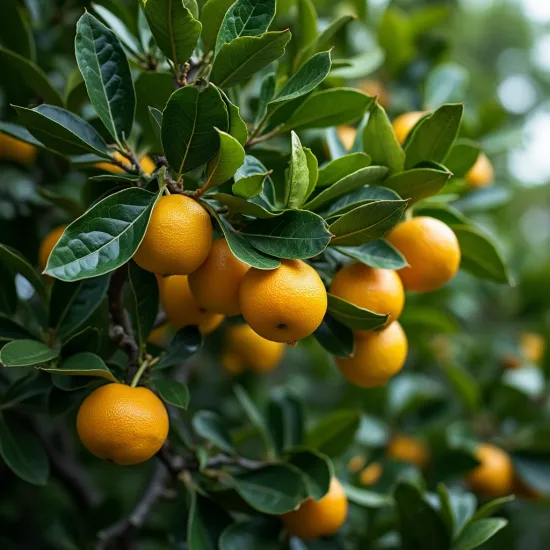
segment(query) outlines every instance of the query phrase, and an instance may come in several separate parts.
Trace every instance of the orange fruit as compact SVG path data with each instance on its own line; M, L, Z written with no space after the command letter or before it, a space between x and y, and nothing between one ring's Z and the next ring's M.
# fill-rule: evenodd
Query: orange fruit
M208 256L212 243L212 226L209 215L198 202L184 195L168 195L159 198L154 208L144 237L134 257L137 264L145 270L162 275L186 275L198 269Z
M132 465L146 461L159 451L167 438L169 426L168 414L162 401L149 389L142 387L133 388L122 384L111 383L95 389L81 404L77 417L77 430L81 441L90 452L101 459L109 459L120 465Z
M482 152L480 152L474 165L466 175L465 180L468 185L473 188L484 188L492 184L494 180L494 169L488 157Z
M293 343L312 334L320 326L327 309L327 297L324 285L316 270L301 260L282 260L279 268L270 271L251 268L243 277L239 291L239 303L243 317L253 330L264 338L277 342Z
M368 486L376 484L380 478L382 474L382 465L378 462L373 462L366 467L360 474L359 479L359 483L364 486Z
M397 139L400 144L404 144L405 141L408 135L415 126L427 113L423 111L414 111L400 115L394 119L392 125Z
M0 133L0 158L12 160L22 165L27 166L34 163L37 155L37 151L36 147L25 142L3 133Z
M317 502L311 498L302 503L298 509L280 516L286 529L290 534L305 540L310 540L325 536L335 535L345 522L347 516L348 504L347 497L342 486L337 478L332 478L328 493Z
M355 354L349 358L335 358L338 367L344 377L350 382L358 387L369 388L376 387L384 384L402 369L406 359L408 348L407 338L400 324L396 321L381 330L371 332L361 331L355 332Z
M519 343L522 355L528 361L532 363L539 364L542 360L544 356L546 348L546 340L542 335L531 332L527 332L520 335L520 341Z
M231 251L225 238L219 238L214 241L206 261L195 271L189 275L189 284L192 292L198 304L206 310L230 316L240 315L240 310L238 297L241 280L250 267L235 257Z
M387 456L398 461L414 464L422 469L428 465L429 457L429 452L424 442L420 440L405 434L396 434L391 440L387 448Z
M359 307L371 310L377 313L390 315L388 324L398 319L403 309L405 301L405 295L403 285L400 278L395 271L391 270L374 268L358 262L345 265L337 272L332 281L330 288L331 293Z
M147 338L147 342L156 346L163 348L168 346L173 336L174 330L172 326L168 322L153 329Z
M222 367L230 376L234 376L242 374L244 372L245 368L241 359L237 354L229 352L223 352L221 359L221 363Z
M356 455L349 460L347 466L348 471L352 473L356 473L360 471L364 466L366 462L366 459L362 456Z
M514 475L512 462L508 454L500 448L494 445L487 443L482 443L476 448L475 456L481 463L468 474L467 480L472 489L491 497L498 497L508 495L513 491Z
M444 223L431 217L415 217L401 223L394 228L386 238L392 244L405 256L409 266L398 271L405 289L420 292L428 292L433 291L443 286L455 276L460 266L461 254L459 243L452 229Z
M282 359L285 349L285 344L268 340L262 337L255 332L246 324L233 324L228 327L226 334L226 348L228 352L239 358L242 365L257 373L263 373L271 371L278 366Z
M363 80L358 83L358 88L368 95L371 96L377 97L378 104L385 108L387 108L389 104L390 100L389 92L380 81L374 80Z
M39 252L39 264L42 271L46 268L47 262L50 255L53 249L61 237L67 225L63 225L56 227L49 232L42 241L40 245Z
M337 127L337 133L339 138L343 145L346 150L351 150L355 142L356 137L357 133L357 129L350 125L344 125Z
M149 175L153 173L156 169L156 164L150 156L144 155L138 159L141 166L145 173ZM115 174L122 174L126 173L124 169L107 161L96 163L94 166L99 169ZM129 167L132 165L129 160L119 152L115 152L114 155L115 159Z
M167 317L171 324L178 330L183 327L193 325L198 326L201 334L208 334L212 332L220 325L224 318L222 315L207 311L198 305L190 289L187 276L175 276L164 277L157 277L159 288L160 300Z

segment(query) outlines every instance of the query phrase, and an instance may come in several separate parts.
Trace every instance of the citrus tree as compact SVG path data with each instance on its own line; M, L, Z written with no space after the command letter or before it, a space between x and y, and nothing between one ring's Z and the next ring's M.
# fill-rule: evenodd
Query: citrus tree
M454 101L464 75L456 66L440 64L427 37L440 20L430 7L416 14L415 26L399 11L388 9L379 22L379 50L353 53L341 40L357 17L331 15L321 33L314 4L307 0L276 6L275 0L143 0L129 5L104 2L66 12L62 6L41 6L31 15L16 0L8 0L0 54L7 76L2 86L10 105L0 129L3 176L12 186L28 181L32 191L17 204L35 214L23 228L4 215L0 295L1 387L0 451L19 514L36 505L38 529L22 531L12 516L2 547L105 548L273 549L334 548L472 549L482 545L507 524L505 519L492 517L518 483L509 454L458 422L476 404L469 373L449 361L445 340L437 350L447 378L460 397L456 407L442 408L436 382L416 370L428 343L424 333L453 330L454 322L441 310L450 293L442 289L434 306L422 296L444 288L461 269L493 285L510 283L507 266L492 239L452 204L493 180L493 167L463 119L464 104ZM359 80L378 68L392 79L421 56L430 71L418 109L389 121L383 88ZM30 230L43 240L36 255L36 237L21 239ZM55 50L44 56L48 34ZM422 439L413 435L418 425L425 425ZM37 500L33 486L45 487Z

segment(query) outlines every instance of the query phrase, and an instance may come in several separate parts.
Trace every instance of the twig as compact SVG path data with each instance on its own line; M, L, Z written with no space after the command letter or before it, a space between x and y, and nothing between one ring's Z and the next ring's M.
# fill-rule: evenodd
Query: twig
M280 130L281 130L281 126L279 125L271 131L265 134L255 137L251 136L245 144L245 148L249 148L257 144L265 141L279 134Z

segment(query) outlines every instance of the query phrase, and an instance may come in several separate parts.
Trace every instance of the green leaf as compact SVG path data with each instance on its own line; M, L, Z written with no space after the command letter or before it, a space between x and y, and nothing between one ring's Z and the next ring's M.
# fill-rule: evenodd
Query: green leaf
M213 412L204 410L196 413L192 421L194 431L202 438L212 443L221 450L231 455L236 453L235 452L228 429L223 419L217 414Z
M123 137L129 138L134 120L136 105L135 92L129 65L122 47L115 33L109 29L87 11L78 21L75 45L77 63L84 79L90 100L98 115L113 138L120 144Z
M317 87L328 75L332 66L330 50L316 54L305 63L298 70L285 84L281 90L271 102L273 104L292 100L307 94Z
M309 175L308 164L306 154L298 136L295 132L291 132L291 155L285 190L286 197L285 202L287 208L298 209L302 206L306 198L309 185Z
M357 411L345 410L338 410L320 420L309 433L306 438L306 445L313 448L330 457L337 457L344 453L354 439L356 433L360 423L360 415Z
M208 0L203 6L201 15L202 29L202 36L204 47L204 52L207 53L214 50L219 30L224 19L225 15L234 2L234 0Z
M56 89L52 85L48 77L35 63L4 47L0 46L0 64L5 71L9 66L20 80L46 102L53 105L62 106L64 105L63 99Z
M265 209L262 205L240 198L240 197L222 193L218 193L211 196L222 204L228 207L231 213L237 213L262 219L272 218L281 215L281 212L272 212Z
M367 185L341 197L329 205L327 210L322 213L323 217L331 222L335 221L335 219L365 204L378 201L395 200L399 200L402 198L394 191L378 185L370 186Z
M245 151L239 141L227 133L221 131L215 128L219 136L220 148L215 157L208 163L207 170L207 179L203 187L207 190L221 185L233 177L239 167L243 164L245 157Z
M333 69L330 74L331 77L347 80L352 80L365 78L381 68L384 63L385 58L384 53L381 48L371 44L368 50L353 56L340 60L334 60ZM341 66L339 63L341 60Z
M108 26L117 36L121 42L134 57L140 55L140 46L138 38L132 34L125 22L111 11L105 7L94 3L91 7L94 12L99 16L100 20Z
M0 131L10 136L40 148L46 148L44 144L38 140L24 127L16 124L5 122L0 122Z
M511 280L508 272L508 268L496 246L489 238L474 228L467 226L453 225L452 228L459 242L462 256L461 261L461 267L479 278L486 279L497 283L510 284Z
M139 188L130 188L114 193L97 203L81 217L68 226L49 257L45 272L49 275L65 281L73 281L103 275L126 263L134 254L144 236L152 210L159 195Z
M129 262L129 268L128 275L130 294L130 305L129 309L132 317L132 323L134 331L136 332L137 340L142 349L145 349L147 338L154 326L159 307L159 293L157 281L155 275L141 268L134 262Z
M328 187L355 172L371 165L371 159L367 154L358 152L341 157L331 161L326 164L319 169L319 175L317 183L317 187Z
M509 524L507 520L500 518L492 518L490 519L481 519L468 524L464 529L462 533L452 546L452 550L471 550L480 546Z
M430 168L416 168L390 176L384 183L384 186L394 190L404 199L410 200L413 203L431 196L435 195L441 191L452 174L448 171L438 170Z
M277 82L277 78L275 73L269 73L262 81L258 102L258 106L256 111L255 124L257 126L265 121L268 111L268 106L275 94Z
M482 391L480 385L474 377L465 369L458 365L449 364L442 365L442 369L445 373L453 390L455 391L458 397L463 404L469 411L473 412L477 411L481 402Z
M385 495L361 488L359 488L349 484L343 484L346 495L349 501L359 506L366 508L380 508L392 505L393 500L389 495Z
M367 185L375 184L383 180L388 172L387 168L379 166L370 166L360 169L347 175L330 186L314 197L305 204L304 208L311 210L318 210L326 204L331 202L340 197L348 194Z
M412 330L421 328L430 331L430 333L454 333L460 331L460 325L456 319L441 309L429 306L411 305L406 308L406 310L400 318L400 322L405 325L409 325Z
M157 379L152 382L159 393L161 398L168 403L178 408L187 409L190 397L189 395L189 391L186 385L176 380L166 379Z
M13 272L21 274L30 283L41 298L46 302L48 298L48 293L43 280L40 276L27 260L16 250L4 244L0 244L0 259L3 265Z
M215 54L217 55L224 44L229 43L242 36L256 36L261 35L267 31L275 15L276 7L276 0L237 0L229 9L225 15L217 36Z
M435 204L422 203L427 206L420 205L415 209L415 213L418 215L433 217L443 222L452 227L457 225L461 226L465 226L469 225L469 220L458 210L452 206Z
M223 45L216 57L211 74L211 81L222 87L230 87L248 78L283 55L285 51L285 47L292 35L289 30L277 32L268 32L259 37L253 36L243 36Z
M430 110L435 109L439 106L448 103L456 103L465 101L467 88L469 83L469 72L463 67L455 63L440 63L430 72L426 81L424 93L424 102L426 109Z
M359 246L367 242L374 241L384 237L392 227L400 221L407 206L407 201L389 200L368 203L348 212L329 226L329 230L334 236L331 242L332 246Z
M305 200L309 198L313 192L317 184L318 178L318 162L317 158L313 152L308 148L304 147L303 149L306 157L307 166L308 170L308 186L306 195Z
M7 415L0 416L0 454L8 467L19 477L25 481L34 485L46 485L49 474L49 463L47 455L44 449L35 435L29 431L26 427Z
M67 336L78 330L100 305L107 292L110 278L107 274L102 276L87 279L73 283L56 280L53 287L50 300L49 315L50 325L60 339L65 340Z
M20 339L30 339L34 336L25 328L9 318L9 317L0 313L0 343Z
M198 351L202 345L202 336L196 326L188 326L181 329L176 333L167 349L161 357L160 361L155 365L154 369L166 368L181 364Z
M435 162L443 162L451 149L459 131L462 119L463 109L463 104L449 104L441 107L432 114L422 119L413 131L405 146L406 156L405 169L411 168L422 162L430 161Z
M280 455L286 450L294 448L301 445L303 439L304 423L305 423L303 405L297 398L285 390L277 389L269 402L267 413L269 430L278 453Z
M299 31L296 38L297 46L298 50L303 50L312 44L317 37L317 15L315 7L312 0L298 0L297 4L298 8L298 23L297 27Z
M450 172L456 177L460 178L464 178L476 162L481 151L481 147L474 142L463 139L458 139L453 146L449 154L445 160L445 165Z
M292 511L306 498L305 489L300 473L293 468L280 464L272 464L256 470L250 471L240 476L232 478L231 482L238 493L252 508L263 513L271 515L279 515Z
M515 495L508 495L510 496L501 497L487 502L478 508L473 517L474 520L479 520L487 517L493 514L501 507L506 504L515 500Z
M112 382L117 383L117 379L104 362L98 355L88 352L83 352L73 355L62 362L60 366L56 367L41 368L41 370L61 375L76 376L87 376L104 378Z
M239 168L234 176L235 182L232 187L232 192L236 195L242 198L247 199L258 195L262 192L265 180L271 172L266 170L264 166L254 157L250 155L246 155L244 162Z
M447 524L448 531L454 539L462 530L472 517L475 511L477 505L477 501L474 495L470 493L463 493L456 491L449 491L441 482L437 487L437 491L439 499L441 515Z
M224 132L228 129L229 122L227 107L218 89L214 86L209 85L202 90L195 86L188 86L181 88L172 94L163 113L162 134L162 141L165 154L173 170L180 176L208 162L217 152L220 146L220 140L216 128Z
M228 133L234 138L244 147L248 139L248 129L246 123L242 118L240 114L240 108L229 100L224 93L223 97L228 109L229 115L229 126Z
M326 248L330 241L331 235L327 229L326 222L319 216L311 212L300 210L289 210L278 216L270 219L258 220L245 227L241 232L254 247L260 251L278 258L293 259L301 259L310 258L319 254Z
M334 356L339 357L348 358L352 356L355 350L355 344L352 330L338 321L333 316L326 314L321 324L313 334L321 346Z
M358 247L337 247L336 250L341 253L360 262L375 268L398 270L408 265L404 256L389 243L380 239L366 243Z
M73 335L63 343L61 350L61 357L66 358L81 352L98 353L101 338L100 331L94 327L89 326Z
M282 126L282 130L289 131L293 129L324 128L349 123L360 119L364 114L374 99L357 90L349 88L334 88L313 93L307 97Z
M188 550L218 550L219 546L219 540L222 534L232 524L232 520L226 510L207 498L192 490L191 493L191 503L187 531L187 546Z
M60 193L53 191L46 187L37 186L36 190L41 197L54 204L67 213L72 218L79 217L83 212L83 208L79 201Z
M21 340L15 340L5 345L0 351L0 362L6 367L23 367L36 365L51 361L59 356L59 351L52 349L44 343L34 340L25 339Z
M334 473L332 463L328 457L316 451L303 448L305 449L298 449L290 453L286 458L287 462L297 468L302 474L306 488L307 495L315 500L319 500L327 494Z
M250 550L254 549L263 550L279 550L280 546L278 540L280 529L280 522L268 521L264 518L256 518L251 520L232 524L224 531L220 539L219 550Z
M389 9L386 9L378 25L378 42L386 54L385 69L394 77L417 55L414 35L412 31L412 27L408 16L401 10L392 5Z
M0 312L12 315L14 314L18 306L18 298L15 283L15 278L12 272L0 262Z
M379 314L364 308L359 307L338 297L329 293L327 294L328 302L328 313L338 321L349 328L355 330L373 330L383 326L388 319L388 315Z
M0 21L0 36L7 47L21 55L27 59L34 60L36 56L36 49L32 32L24 8L15 0L7 0L2 4L3 12Z
M366 126L363 132L362 138L364 151L369 154L375 164L377 164L388 167L392 173L398 173L403 170L405 162L405 153L397 140L391 123L384 109L378 103L374 103Z
M182 0L141 0L141 4L154 37L159 47L166 57L172 60L176 67L187 62L193 53L199 39L202 27L201 23L194 18L191 12Z

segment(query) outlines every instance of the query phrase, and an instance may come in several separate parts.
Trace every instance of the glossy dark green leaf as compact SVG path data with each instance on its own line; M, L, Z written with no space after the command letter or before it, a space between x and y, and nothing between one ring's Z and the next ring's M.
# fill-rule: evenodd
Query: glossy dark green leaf
M229 98L224 94L222 94L228 109L229 117L229 124L228 133L240 143L240 145L244 147L248 139L248 129L246 123L242 118L240 112L240 108L229 100Z
M49 310L50 326L59 338L63 340L69 335L78 330L100 305L107 292L110 279L108 275L101 276L70 283L60 280L55 281L52 291Z
M41 370L61 375L76 376L87 376L104 378L112 382L118 382L117 378L113 374L102 359L98 355L88 352L83 352L73 355L65 360L57 367L42 368Z
M390 229L400 221L407 206L407 201L402 201L395 200L391 201L379 201L366 204L348 212L329 226L329 230L334 236L331 242L332 246L359 246L365 243L377 240L384 237Z
M152 382L163 400L172 405L178 408L187 409L190 397L188 388L185 384L176 380L166 379L157 379Z
M258 126L264 122L268 113L268 106L275 94L277 83L277 78L275 73L269 73L262 81L258 101L258 106L256 110L255 125Z
M69 357L78 353L83 352L98 353L101 337L99 329L97 328L89 326L76 333L66 340L63 344L60 352L62 357Z
M189 86L181 88L172 94L163 113L162 134L162 141L165 154L172 168L179 176L204 164L214 157L220 146L220 142L217 130L227 131L229 123L227 107L218 89L214 86L209 85L204 89L194 86Z
M142 269L134 262L130 262L129 265L128 277L130 294L130 306L129 308L133 323L132 324L139 344L144 349L148 337L154 326L159 306L159 293L157 281L154 274Z
M481 519L468 524L453 545L451 550L471 550L480 546L491 538L508 524L507 520L500 518L489 518L487 519Z
M134 254L144 236L150 216L158 195L139 188L130 188L115 193L97 203L81 217L74 221L65 231L51 253L45 272L53 277L66 281L73 281L103 275L126 263Z
M292 451L286 458L287 462L297 468L302 474L306 488L307 495L315 500L319 500L327 494L334 473L332 463L328 457L317 451L305 448Z
M221 536L232 523L232 519L225 509L193 490L191 493L191 504L189 514L187 530L187 546L188 550L218 550Z
M329 162L320 168L317 187L328 187L341 180L347 176L371 165L371 159L367 154L358 152L360 153L352 153L343 157L338 158Z
M0 343L14 340L23 339L28 339L33 338L33 335L25 328L14 321L7 316L0 313Z
M224 44L232 41L242 36L257 36L261 35L267 31L275 15L276 7L276 0L237 0L229 9L225 15L217 35L215 50L216 56Z
M34 485L46 485L49 474L49 463L47 455L44 449L35 435L29 431L26 427L5 413L0 418L0 454L8 467L19 477L25 481Z
M309 172L306 154L298 136L295 132L291 132L291 155L285 189L285 203L287 208L298 209L302 206L306 199L309 186Z
M235 182L232 187L233 194L246 199L259 195L262 192L265 180L270 173L256 158L250 155L246 155L244 163L239 168L234 176Z
M483 519L493 514L503 506L506 504L515 500L515 495L508 495L510 496L501 497L487 502L480 506L473 516L474 520Z
M243 164L245 157L245 151L239 141L227 133L217 130L219 138L220 147L214 158L208 163L207 170L207 178L203 187L208 190L221 185L233 177L238 168Z
M276 449L279 455L285 451L301 445L303 441L305 420L304 415L304 408L302 402L296 397L289 392L282 389L276 389L268 404L267 415L268 426Z
M347 410L339 410L330 414L317 423L309 433L306 438L306 445L330 457L336 457L342 454L352 442L360 423L360 415L357 411Z
M318 178L318 160L313 151L305 146L303 149L304 153L305 153L308 171L308 185L305 200L309 198L314 191L317 184Z
M410 200L413 203L431 196L435 195L441 191L451 176L450 172L428 168L416 168L407 171L392 175L384 183L385 186L396 191L401 198Z
M439 499L441 515L443 519L447 524L448 531L454 539L461 531L464 527L471 519L475 511L477 505L477 501L474 495L470 493L464 493L457 491L449 491L443 484L438 484L437 491Z
M424 103L427 109L435 109L441 105L448 103L456 103L466 101L466 93L469 82L469 72L463 67L455 63L441 63L431 70L426 81L424 93Z
M338 297L331 294L327 294L328 302L328 313L338 321L349 328L355 330L373 330L382 326L386 323L388 316L376 313L367 309L359 307Z
M13 248L3 244L0 244L0 259L4 266L8 268L11 272L18 273L25 277L34 288L38 294L43 300L47 300L47 291L43 280L32 266L23 255Z
M258 220L245 227L241 232L256 249L277 258L294 259L301 259L310 258L322 252L330 242L331 235L327 229L326 222L319 216L311 212L300 210L288 210L279 216L270 219Z
M322 213L324 218L330 220L329 223L333 222L337 218L365 204L377 201L398 200L402 198L394 191L378 185L370 186L366 185L341 197L329 205L326 211Z
M444 163L447 168L455 177L464 178L474 165L476 162L481 151L480 146L471 141L463 139L458 139L453 146L444 162Z
M379 493L369 490L363 488L359 488L349 484L343 484L348 500L354 504L366 508L380 508L392 505L393 501L391 496Z
M51 348L45 344L36 340L25 339L21 340L15 340L5 345L0 351L0 362L6 367L23 367L37 365L51 361L59 356L59 351Z
M281 212L272 212L267 210L261 205L244 199L237 196L222 193L218 193L212 196L222 204L228 207L231 213L238 213L262 219L271 218L281 215Z
M355 348L354 336L352 330L335 319L332 315L326 314L321 324L313 334L321 346L334 356L339 357L347 358L353 355Z
M162 138L161 134L162 132L162 127L163 115L161 111L153 107L149 107L148 111L151 124L153 130L157 139L161 142Z
M204 5L201 12L202 32L202 36L205 54L214 50L218 34L226 13L234 2L234 0L208 0Z
M381 239L366 243L358 247L337 247L338 252L372 267L384 269L390 269L397 270L407 266L407 262L404 256L388 242Z
M100 20L115 33L121 42L134 57L140 55L140 46L138 37L132 34L124 20L104 6L94 3L91 7L93 12L100 18Z
M84 79L90 100L98 115L113 138L120 144L123 137L129 138L132 128L136 106L135 91L128 61L121 45L115 33L109 29L87 11L78 21L75 45L77 63Z
M405 153L397 140L391 123L384 109L377 103L375 103L370 113L368 122L363 132L362 138L364 151L369 154L375 164L377 164L388 167L392 173L398 173L403 170L405 162Z
M235 452L227 426L221 417L217 414L211 411L207 411L203 410L196 413L192 421L194 431L202 438L212 443L221 450L229 454L234 454Z
M224 531L220 540L220 550L246 550L250 549L267 550L279 550L280 547L278 541L280 526L279 522L273 521L269 521L264 518L256 518L251 520L231 525Z
M458 134L462 120L463 104L449 104L441 107L432 114L424 118L415 128L405 146L406 156L405 168L411 168L422 162L430 161L437 162L443 162L451 149Z
M27 18L24 8L15 0L5 0L2 5L3 11L2 17L0 20L0 35L5 46L15 52L27 59L34 61L36 56L36 48L32 31Z
M433 217L451 226L465 226L469 225L469 220L458 210L452 206L448 205L431 204L424 202L415 209L415 213L418 215Z
M253 36L242 36L229 43L224 44L216 57L210 79L220 87L230 87L248 78L272 62L278 59L284 54L285 48L291 37L290 30L276 32L268 32L259 37Z
M161 357L160 361L155 365L155 369L171 367L181 364L198 351L202 345L202 337L196 326L188 326L179 330L176 334L165 352Z
M141 0L141 4L152 32L157 44L166 57L172 60L176 67L187 62L191 56L196 46L201 33L202 24L193 17L191 12L182 0Z
M40 148L46 148L44 144L38 140L24 127L16 124L5 122L0 122L0 131L10 136Z
M317 15L314 3L310 0L300 0L297 2L298 10L298 26L299 31L296 38L298 50L303 50L310 46L314 42L317 37Z

